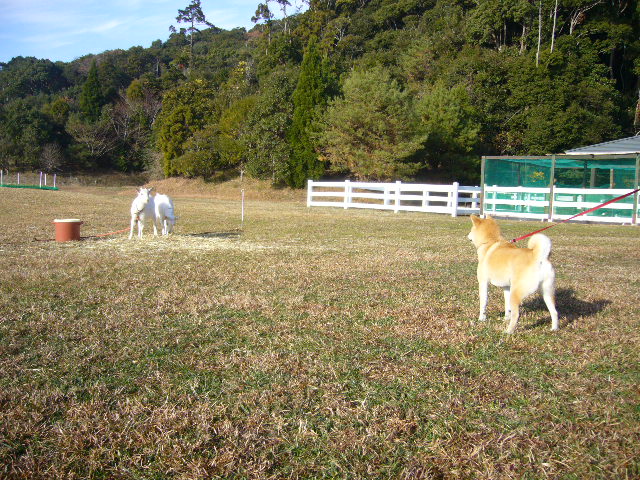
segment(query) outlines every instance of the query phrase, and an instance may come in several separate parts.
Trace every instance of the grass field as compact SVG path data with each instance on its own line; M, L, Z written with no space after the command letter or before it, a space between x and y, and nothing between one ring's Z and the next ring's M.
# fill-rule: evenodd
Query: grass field
M554 243L552 260L556 268L560 330L551 333L549 316L539 296L526 301L516 335L503 335L502 292L491 290L488 323L477 324L476 252L467 238L469 218L305 207L303 193L270 191L247 184L246 219L241 228L238 184L184 196L174 187L178 224L174 236L129 241L124 234L64 243L53 242L55 218L81 218L83 237L126 228L133 188L79 187L52 192L0 188L0 479L261 479L512 478L543 479L638 478L640 474L640 279L640 229L627 226L563 225L547 231ZM539 223L502 221L504 235L511 238L540 227Z

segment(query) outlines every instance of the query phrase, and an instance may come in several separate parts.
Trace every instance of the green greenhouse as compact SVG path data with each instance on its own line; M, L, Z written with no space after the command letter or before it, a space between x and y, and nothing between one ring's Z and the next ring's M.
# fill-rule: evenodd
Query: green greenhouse
M553 221L566 218L637 189L639 185L640 165L640 135L620 140L569 150L563 154L534 156L482 156L481 172L482 186L482 213ZM590 213L580 219L638 224L638 192Z

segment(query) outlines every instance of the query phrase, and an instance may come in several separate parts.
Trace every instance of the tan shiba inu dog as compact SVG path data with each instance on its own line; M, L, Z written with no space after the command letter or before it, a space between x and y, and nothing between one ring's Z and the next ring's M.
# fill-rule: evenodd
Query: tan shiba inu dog
M484 321L488 297L488 283L503 288L505 303L505 322L509 322L505 332L511 334L515 330L519 315L519 308L524 298L535 292L540 286L545 303L551 315L553 331L558 329L558 316L555 306L555 289L554 285L555 275L553 267L548 259L551 249L551 240L543 234L533 234L528 243L528 248L518 248L503 237L495 220L489 217L483 219L471 214L473 225L468 237L477 249L478 257L477 275L479 286L480 309L479 320Z

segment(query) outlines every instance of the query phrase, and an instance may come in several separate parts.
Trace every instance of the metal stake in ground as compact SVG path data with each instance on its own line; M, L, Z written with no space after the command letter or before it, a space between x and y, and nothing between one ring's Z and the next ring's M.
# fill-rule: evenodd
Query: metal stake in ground
M243 188L241 191L241 227L243 227L244 223L244 207L245 191Z

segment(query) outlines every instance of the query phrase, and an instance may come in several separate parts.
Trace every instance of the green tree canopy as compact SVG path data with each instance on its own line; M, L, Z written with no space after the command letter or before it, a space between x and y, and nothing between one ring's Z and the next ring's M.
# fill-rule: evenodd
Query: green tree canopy
M185 153L186 143L194 133L204 128L213 118L215 110L214 106L215 92L210 85L202 80L195 80L169 91L164 95L162 111L156 123L158 145L163 154L163 170L167 176L179 174L172 161Z
M417 101L415 106L419 121L418 129L423 147L423 157L426 161L429 168L453 179L468 178L465 171L471 167L477 167L479 156L476 150L480 141L480 121L476 110L472 104L466 86L462 85L448 86L443 82L439 82L425 88Z
M415 157L421 146L421 139L417 131L417 123L411 104L411 95L398 84L383 67L377 67L370 70L355 70L348 76L343 87L343 97L330 102L324 121L324 130L321 135L321 145L324 159L330 163L333 172L352 172L358 179L389 180L408 177L416 172L420 166Z
M253 109L248 117L243 136L243 141L246 147L247 171L252 176L271 180L273 184L284 184L288 178L288 169L291 152L290 146L287 140L287 132L289 131L293 114L293 106L290 101L291 96L294 90L298 69L281 67L265 78Z
M288 182L290 186L300 188L305 185L307 179L319 179L324 172L325 167L319 159L315 149L314 135L318 129L317 122L326 107L332 88L331 73L327 59L321 56L316 39L312 37L303 58L297 86L293 94L293 104L294 108L292 124L288 136L292 151L290 163L290 176Z
M79 104L80 104L80 110L84 118L85 119L90 122L94 122L98 120L101 114L102 107L105 103L102 87L98 74L98 69L95 61L93 61L88 73L87 79L82 87Z

